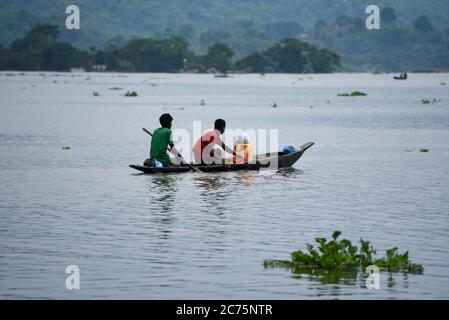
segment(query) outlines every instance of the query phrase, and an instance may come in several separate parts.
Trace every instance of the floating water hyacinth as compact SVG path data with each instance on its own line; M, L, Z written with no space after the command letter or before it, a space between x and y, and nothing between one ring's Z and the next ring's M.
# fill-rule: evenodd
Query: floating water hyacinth
M355 91L351 93L343 93L337 95L340 97L352 97L367 96L367 94L363 92L357 91Z
M62 146L62 150L69 150L72 148L68 146L64 146L63 148Z
M130 92L129 91L125 93L124 96L127 97L136 97L138 96L137 92L134 91Z
M425 98L421 100L421 101L423 105L430 104L435 104L441 101L441 99L436 99L438 98L429 99Z
M323 272L332 279L332 274L329 272L336 272L337 275L342 272L349 273L356 276L359 272L363 273L369 265L378 267L380 271L399 272L417 274L423 274L424 268L420 265L411 263L409 259L408 251L400 255L396 247L386 250L386 256L375 259L376 251L368 241L360 240L360 247L355 246L348 239L338 240L341 232L336 230L332 235L332 239L328 240L324 238L316 238L315 241L319 244L316 250L313 245L307 243L307 253L300 250L291 253L291 260L264 260L264 268L286 268L291 270L295 274L310 274L314 275Z

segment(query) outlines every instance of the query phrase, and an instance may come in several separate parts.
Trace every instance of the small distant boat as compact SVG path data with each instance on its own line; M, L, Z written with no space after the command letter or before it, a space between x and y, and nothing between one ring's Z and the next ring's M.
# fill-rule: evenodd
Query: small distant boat
M222 165L205 165L193 164L191 165L206 173L211 172L221 172L236 171L249 170L256 171L262 168L268 168L275 160L278 169L291 167L295 163L298 161L305 151L314 145L314 142L309 142L300 147L297 152L288 153L280 152L256 156L256 161L250 163L236 164L230 163ZM146 174L167 173L183 173L191 171L189 167L180 165L160 168L136 165L130 165L130 167Z
M402 74L398 77L399 76L394 76L394 79L397 80L407 80L408 76L406 72L404 73L400 73Z

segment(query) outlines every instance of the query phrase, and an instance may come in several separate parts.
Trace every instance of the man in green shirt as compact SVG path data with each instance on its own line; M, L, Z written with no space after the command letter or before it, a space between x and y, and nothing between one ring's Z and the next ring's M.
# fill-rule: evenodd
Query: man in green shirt
M160 162L164 167L171 166L171 161L169 156L167 153L167 149L171 150L174 148L174 144L172 140L172 121L173 119L171 115L167 113L162 115L159 119L160 125L161 123L161 128L156 129L153 133L153 136L151 141L150 156L150 160L153 164L156 161Z

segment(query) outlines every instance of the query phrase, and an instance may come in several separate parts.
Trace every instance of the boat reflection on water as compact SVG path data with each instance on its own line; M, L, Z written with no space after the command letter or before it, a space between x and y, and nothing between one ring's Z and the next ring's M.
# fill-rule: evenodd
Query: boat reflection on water
M242 205L242 200L249 201L249 197L252 192L252 188L258 173L254 171L240 171L236 172L214 173L201 175L195 174L194 177L194 182L197 188L199 196L203 203L201 207L204 211L209 212L213 211L220 215L224 213L230 207L236 206L236 208Z
M200 197L204 203L199 207L210 213L211 211L216 212L220 215L226 210L224 206L229 196L228 189L229 191L230 179L224 174L194 174L194 182L198 189L198 193Z
M250 171L244 171L246 172L242 172L236 173L235 178L238 183L243 186L249 187L253 185L255 177L255 173Z
M166 175L163 174L159 175L155 175L151 177L149 186L148 187L151 196L155 201L156 206L159 208L161 213L170 213L173 209L174 204L176 196L178 190L176 177L172 175ZM170 219L167 215L165 219Z

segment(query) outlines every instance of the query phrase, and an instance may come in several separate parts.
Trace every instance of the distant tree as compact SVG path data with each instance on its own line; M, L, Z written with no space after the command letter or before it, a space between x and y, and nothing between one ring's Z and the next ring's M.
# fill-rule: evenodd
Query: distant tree
M86 63L89 58L88 53L84 52L84 53L75 48L68 43L60 42L55 42L50 45L45 47L42 51L42 56L41 69L51 71L69 71L73 67L79 67Z
M79 67L89 62L90 57L88 53L78 50L71 45L57 40L59 32L57 27L52 25L37 25L22 38L16 40L11 44L9 52L10 52L9 67L18 70L39 70L68 71L72 67Z
M269 71L274 69L274 65L273 61L263 54L257 51L249 55L236 62L236 69L243 70L248 72L257 73L261 73Z
M103 45L104 48L113 47L122 47L126 45L127 43L127 42L126 38L122 35L118 35L114 37L105 41Z
M341 67L341 61L340 63L341 58L338 54L327 49L317 49L313 48L309 53L308 57L312 65L313 72L318 73L329 73L334 72L337 68Z
M183 61L191 55L188 42L183 36L172 36L166 39L142 38L132 39L122 48L118 49L114 56L115 59L123 62L121 66L128 68L129 64L124 62L126 61L131 62L135 71L142 72L176 72L183 68Z
M381 10L381 16L382 22L387 23L387 24L395 22L397 20L397 16L395 10L391 7L386 7Z
M430 20L427 16L423 15L421 15L415 20L414 24L414 28L419 31L422 32L430 32L434 31L434 28Z
M306 56L306 52L304 49L304 43L296 39L286 39L280 43L276 44L267 50L265 54L273 60L276 64L279 72L296 73L300 73L304 72L308 63L308 60Z
M333 72L340 66L340 56L334 52L326 49L320 49L305 42L303 42L297 39L286 39L278 43L277 43L262 53L272 61L275 68L274 72L297 73L305 73L309 72L322 73L326 72L328 73Z
M204 64L206 68L215 68L222 72L226 72L232 69L232 59L234 55L233 51L227 44L223 43L217 43L212 46L208 48L208 53L199 60Z
M10 54L9 50L3 48L2 44L0 44L0 70L5 70L9 69L10 61Z

